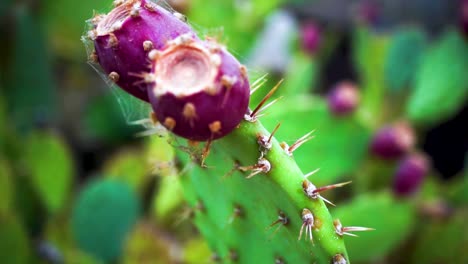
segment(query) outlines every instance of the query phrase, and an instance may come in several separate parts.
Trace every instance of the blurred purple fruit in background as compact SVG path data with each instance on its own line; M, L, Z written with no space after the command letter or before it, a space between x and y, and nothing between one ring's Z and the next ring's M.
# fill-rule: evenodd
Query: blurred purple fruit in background
M305 52L309 54L315 54L317 51L320 45L321 38L321 34L320 29L316 23L312 22L306 22L305 24L301 26L300 34L301 42L302 47Z
M376 25L378 21L380 13L378 4L374 1L368 0L364 0L366 1L361 1L358 5L358 10L357 12L358 20L368 25Z
M328 105L329 109L334 115L341 116L350 114L354 112L358 105L360 99L359 92L355 84L348 81L344 81L339 83L329 92L328 97Z
M460 7L460 24L462 32L464 33L467 38L468 36L468 0L461 0Z
M382 127L381 129L377 131L372 140L370 148L371 153L380 158L385 159L394 159L400 157L406 153L414 147L415 141L415 134L411 126L407 122L401 121L396 123Z
M420 153L414 153L409 155L402 159L398 165L394 178L393 187L393 192L398 196L407 196L412 194L416 192L422 184L428 171L430 166L429 161L426 156Z

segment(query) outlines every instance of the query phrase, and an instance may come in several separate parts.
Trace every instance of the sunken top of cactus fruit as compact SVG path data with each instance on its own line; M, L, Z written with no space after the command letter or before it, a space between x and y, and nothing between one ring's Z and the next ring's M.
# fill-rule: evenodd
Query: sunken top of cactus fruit
M218 139L230 133L241 121L247 110L250 94L250 87L245 67L238 62L224 47L212 40L202 41L193 38L189 35L182 35L170 42L167 47L161 51L155 50L150 52L149 56L153 63L151 77L154 81L154 85L148 91L152 106L158 120L167 128L177 135L191 140L204 141Z
M154 72L156 72L156 87L152 90L158 97L167 93L171 93L177 97L181 97L188 96L206 90L215 93L219 87L211 85L215 79L218 72L216 67L212 67L212 60L220 60L219 55L213 55L214 59L204 48L195 47L198 45L189 45L185 46L173 46L169 48L164 52L164 57L159 58L159 63L155 64Z
M88 34L94 42L95 52L91 55L92 59L99 63L110 79L127 92L140 99L148 102L147 90L148 84L141 80L141 76L149 72L149 67L148 54L151 50L164 48L168 42L182 34L190 34L192 38L197 39L196 35L192 28L182 19L182 16L167 10L157 4L147 0L128 0L119 2L114 9L105 15L98 15L91 19L94 28Z

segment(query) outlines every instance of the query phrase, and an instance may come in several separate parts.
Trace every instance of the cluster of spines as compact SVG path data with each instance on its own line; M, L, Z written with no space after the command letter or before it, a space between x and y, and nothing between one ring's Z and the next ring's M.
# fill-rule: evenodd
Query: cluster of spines
M257 164L248 167L254 171L246 178L250 178L255 175L261 173L268 173L271 168L271 164L265 157L267 152L272 148L271 141L275 133L279 128L281 123L280 122L269 136L262 135L258 135L258 143L260 146L260 157ZM331 205L336 206L334 204L320 195L321 192L344 186L351 183L351 181L329 185L317 188L312 182L307 179L310 176L318 172L319 168L305 175L302 185L303 192L309 199L320 199ZM300 230L298 239L301 239L304 228L305 228L305 235L309 234L309 239L313 242L312 232L312 228L314 228L314 217L312 212L309 208L304 208L301 217L303 223ZM293 156L293 152L300 147L300 146L313 138L312 133L315 131L311 131L297 140L290 146L285 142L280 143L281 147L288 156ZM366 231L373 230L372 228L358 227L343 227L338 219L334 220L335 232L340 236L346 235L357 236L348 232L357 231ZM277 89L281 81L264 97L255 109L261 109L263 104L268 100ZM282 212L277 220L273 224L280 223L287 224L287 221L279 221L282 219L289 219ZM245 120L251 122L257 120L257 118L251 114ZM275 99L272 103L276 102Z

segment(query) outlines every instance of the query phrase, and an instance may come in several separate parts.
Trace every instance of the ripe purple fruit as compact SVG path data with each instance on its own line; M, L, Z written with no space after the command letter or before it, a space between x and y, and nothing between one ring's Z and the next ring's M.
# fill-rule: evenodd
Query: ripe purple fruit
M127 0L125 1L120 1L112 11L106 15L97 15L91 21L95 27L88 34L90 38L94 41L95 51L91 56L92 60L98 62L112 81L116 83L123 89L134 96L145 101L149 101L147 94L147 83L143 81L141 77L143 73L148 73L150 69L150 63L148 59L148 52L154 49L162 49L166 44L166 42L172 40L182 34L191 34L192 38L197 38L191 27L183 21L182 17L171 13L160 6L148 0Z
M422 154L410 154L402 160L399 164L394 178L393 187L393 191L396 195L401 196L407 196L417 191L421 185L428 171L429 167L429 162L427 158Z
M316 24L311 22L307 22L309 23L304 24L301 29L301 41L302 47L305 52L309 54L314 54L317 52L320 42L321 39L320 30Z
M353 83L345 81L337 84L330 92L328 95L328 106L330 111L335 115L339 116L343 115L347 115L353 113L359 103L359 91Z
M406 153L414 147L415 142L415 138L414 131L408 123L404 122L397 122L397 123L390 125L385 126L378 131L374 136L371 143L370 149L371 153L381 158L386 159L394 159L400 157Z
M150 101L157 118L163 125L177 135L191 140L200 141L212 140L222 137L230 132L239 124L247 110L250 94L250 88L246 70L225 48L213 41L199 41L188 35L182 35L169 44L164 50L151 52L150 57L153 61L151 77L154 81L154 85L148 90Z

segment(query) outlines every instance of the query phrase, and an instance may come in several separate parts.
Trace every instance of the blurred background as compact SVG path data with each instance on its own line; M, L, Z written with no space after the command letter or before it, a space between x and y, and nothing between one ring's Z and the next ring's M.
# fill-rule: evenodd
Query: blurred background
M285 79L277 95L284 97L262 121L270 129L282 120L279 137L292 141L301 132L317 129L315 139L294 155L304 172L320 167L323 172L317 185L329 184L343 180L353 180L353 187L331 196L344 204L331 211L352 223L357 214L370 216L362 225L377 228L372 234L345 241L353 263L468 263L468 210L468 157L468 1L460 0L166 0L173 9L186 15L190 24L202 35L216 37L247 66L252 81L268 74L263 88L252 97L252 107L280 80ZM131 122L148 117L147 107L107 84L103 79L104 74L90 66L82 37L87 31L86 21L95 13L108 13L112 8L111 0L0 0L0 262L9 264L24 263L209 263L212 255L207 244L188 219L191 212L187 209L177 177L178 164L174 160L172 148L153 137L137 136L145 129Z

